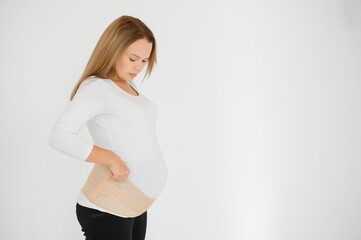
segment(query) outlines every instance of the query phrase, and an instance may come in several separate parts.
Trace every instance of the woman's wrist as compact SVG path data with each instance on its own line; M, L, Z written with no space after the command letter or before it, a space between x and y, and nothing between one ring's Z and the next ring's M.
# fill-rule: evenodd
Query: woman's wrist
M109 150L93 145L93 148L91 152L86 160L86 162L98 163L99 164L104 164L108 166L112 164L116 161L119 161L120 159L115 153Z

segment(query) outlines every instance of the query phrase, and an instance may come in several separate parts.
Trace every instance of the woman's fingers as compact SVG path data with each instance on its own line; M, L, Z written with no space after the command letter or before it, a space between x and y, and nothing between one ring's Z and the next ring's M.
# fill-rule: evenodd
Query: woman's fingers
M124 182L127 178L128 174L122 174L124 175L118 174L116 174L112 172L112 177L116 180L120 182Z
M112 177L116 180L121 182L125 180L129 174L130 170L129 169L124 162L120 160L121 161L116 161L111 164L108 166L111 171Z

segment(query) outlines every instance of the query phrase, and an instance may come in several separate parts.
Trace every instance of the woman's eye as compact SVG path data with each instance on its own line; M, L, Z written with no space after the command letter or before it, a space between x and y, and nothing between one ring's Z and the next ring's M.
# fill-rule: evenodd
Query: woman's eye
M133 59L130 58L130 62L131 61L133 62L137 60ZM141 62L146 63L148 61L143 61Z

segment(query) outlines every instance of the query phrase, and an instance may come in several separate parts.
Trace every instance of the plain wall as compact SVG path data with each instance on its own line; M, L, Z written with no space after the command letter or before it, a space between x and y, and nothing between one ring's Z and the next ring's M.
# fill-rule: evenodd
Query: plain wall
M242 240L361 240L361 126L361 2L356 0L256 1L160 1L91 1L87 0L69 1L14 0L0 2L0 64L1 82L0 187L1 193L0 239L14 240L31 239L43 240L84 239L75 212L76 198L92 166L64 155L48 147L48 137L57 117L67 106L71 92L103 31L117 16L128 15L138 17L152 29L158 44L158 62L152 76L141 84L145 71L135 79L138 88L159 107L157 131L160 145L167 163L169 178L165 189L148 212L147 240L219 239ZM80 135L92 141L85 127Z

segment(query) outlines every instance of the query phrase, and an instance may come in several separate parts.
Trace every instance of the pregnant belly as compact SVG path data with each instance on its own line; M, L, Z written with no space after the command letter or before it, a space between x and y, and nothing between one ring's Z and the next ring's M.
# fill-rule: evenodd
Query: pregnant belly
M128 167L130 171L128 178L135 185L146 195L151 198L156 199L163 190L165 186L167 179L167 167L163 159L160 159L152 161L144 161L124 162Z

